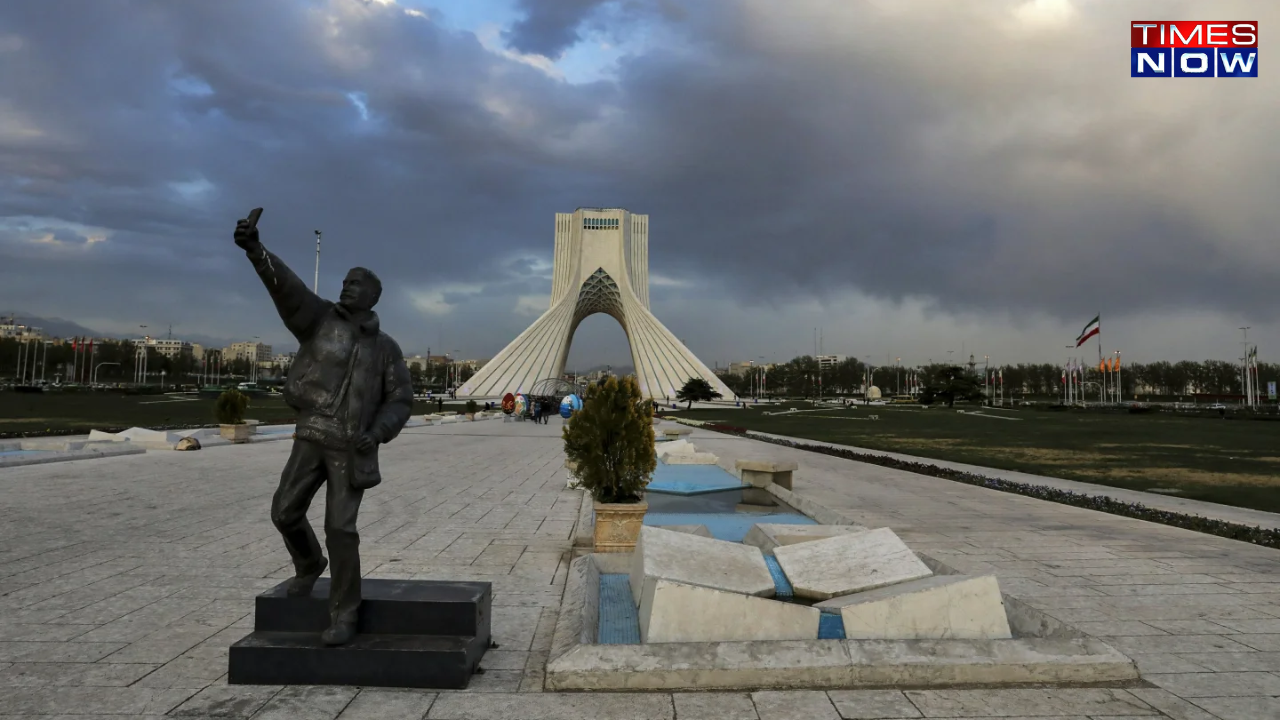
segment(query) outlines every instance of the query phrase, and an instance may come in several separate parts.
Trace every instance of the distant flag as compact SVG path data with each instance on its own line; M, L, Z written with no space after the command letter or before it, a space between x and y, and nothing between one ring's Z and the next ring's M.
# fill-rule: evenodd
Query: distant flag
M1076 340L1076 347L1079 347L1090 338L1100 333L1100 315L1089 322L1084 328Z
M1113 372L1118 372L1120 368L1120 357L1116 356L1113 363L1112 368Z

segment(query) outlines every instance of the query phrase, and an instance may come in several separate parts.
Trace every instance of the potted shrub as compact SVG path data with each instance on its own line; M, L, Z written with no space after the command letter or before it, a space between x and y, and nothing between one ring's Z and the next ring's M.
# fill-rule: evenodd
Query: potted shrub
M641 403L641 394L636 379L629 376L621 379L610 377L603 383L589 387L581 409L574 412L562 431L567 462L566 466L592 498L595 512L594 547L596 552L630 552L634 549L648 505L644 500L645 488L656 466L651 406Z
M231 442L240 443L248 442L254 428L244 422L244 414L250 400L247 395L235 389L231 389L223 392L219 395L215 403L215 414L220 426L220 435Z
M474 421L478 406L476 401L468 399L465 406L468 419Z

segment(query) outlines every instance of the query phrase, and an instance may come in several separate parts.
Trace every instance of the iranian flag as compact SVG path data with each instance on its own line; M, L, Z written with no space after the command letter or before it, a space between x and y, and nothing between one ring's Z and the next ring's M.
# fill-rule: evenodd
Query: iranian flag
M1100 315L1089 322L1084 328L1078 337L1076 343L1076 347L1079 347L1090 338L1100 333Z

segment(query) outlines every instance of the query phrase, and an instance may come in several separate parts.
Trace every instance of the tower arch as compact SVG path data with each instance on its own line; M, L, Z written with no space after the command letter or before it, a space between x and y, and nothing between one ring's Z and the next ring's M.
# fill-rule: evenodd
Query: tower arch
M557 213L555 225L555 246L550 307L461 387L458 394L465 397L489 397L528 390L540 380L562 376L573 337L582 319L597 313L606 313L620 322L630 347L633 363L642 394L657 399L672 397L692 377L702 377L726 399L734 396L727 386L654 316L649 307L648 264L648 216L633 214L623 209L580 208L573 213Z

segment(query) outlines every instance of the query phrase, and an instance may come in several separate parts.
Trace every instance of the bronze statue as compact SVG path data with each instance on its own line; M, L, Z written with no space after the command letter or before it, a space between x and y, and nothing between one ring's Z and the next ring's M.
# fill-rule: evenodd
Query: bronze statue
M285 400L298 414L295 441L272 502L271 516L293 560L296 574L287 587L290 595L309 595L328 564L305 513L322 483L326 485L325 540L332 563L329 605L331 625L321 636L325 645L344 645L354 637L361 598L361 578L357 516L363 492L380 482L377 447L395 438L409 418L413 401L410 376L398 344L379 329L379 318L372 310L381 293L381 283L373 272L359 266L348 271L337 303L319 298L279 258L262 247L256 225L260 208L237 224L233 239L247 254L271 296L286 327L301 345L290 367L284 391Z

